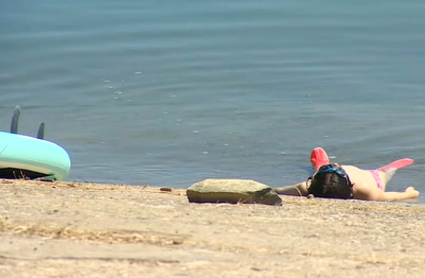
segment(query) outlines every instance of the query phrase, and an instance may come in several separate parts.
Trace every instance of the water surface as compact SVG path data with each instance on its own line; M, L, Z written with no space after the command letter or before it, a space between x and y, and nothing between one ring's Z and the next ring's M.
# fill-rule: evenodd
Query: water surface
M399 191L412 184L425 194L423 182L425 144L423 122L425 110L425 80L422 75L425 70L425 4L421 1L259 1L97 1L80 1L47 0L43 1L1 1L0 17L0 129L9 129L11 112L16 104L22 107L20 133L35 136L39 122L46 121L46 137L66 148L72 157L73 165L69 180L185 187L206 177L240 178L253 179L274 186L294 183L305 179L310 172L309 155L313 147L323 146L338 163L353 164L367 168L374 168L406 156L415 159L416 164L399 172L388 188Z

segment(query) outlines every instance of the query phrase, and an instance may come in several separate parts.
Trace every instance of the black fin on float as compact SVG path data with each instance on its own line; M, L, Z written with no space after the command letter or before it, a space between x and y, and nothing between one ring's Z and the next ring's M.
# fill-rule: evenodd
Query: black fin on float
M18 132L18 127L20 112L20 107L18 106L16 106L14 111L13 114L11 124L11 128L10 132L14 134L17 134Z
M45 124L43 123L41 123L38 130L37 137L39 139L44 139L45 128Z

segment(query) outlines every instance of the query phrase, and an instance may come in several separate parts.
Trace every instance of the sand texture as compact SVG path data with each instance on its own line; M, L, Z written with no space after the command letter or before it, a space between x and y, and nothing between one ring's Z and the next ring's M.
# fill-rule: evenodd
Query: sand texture
M253 204L197 204L188 202L185 190L179 189L168 190L151 187L62 182L50 183L23 181L0 180L0 277L425 277L425 205L412 203L386 203L282 197L284 206L272 206Z

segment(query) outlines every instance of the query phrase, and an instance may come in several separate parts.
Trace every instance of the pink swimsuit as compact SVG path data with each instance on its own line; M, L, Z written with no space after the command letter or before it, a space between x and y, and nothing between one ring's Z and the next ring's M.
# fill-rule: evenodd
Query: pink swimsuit
M365 170L370 172L374 178L377 184L377 187L382 190L383 190L383 186L378 172L377 170Z

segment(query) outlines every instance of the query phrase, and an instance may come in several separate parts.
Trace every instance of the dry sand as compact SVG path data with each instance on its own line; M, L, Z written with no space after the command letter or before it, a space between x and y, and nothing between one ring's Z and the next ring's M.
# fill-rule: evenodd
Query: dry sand
M79 183L48 183L25 181L0 180L0 277L425 277L425 205L412 203L387 203L283 197L284 205L280 207L260 205L192 204L187 201L184 190L175 189L170 192L161 192L159 188Z

